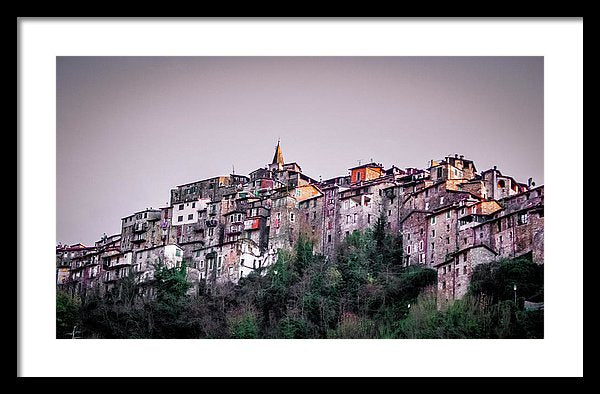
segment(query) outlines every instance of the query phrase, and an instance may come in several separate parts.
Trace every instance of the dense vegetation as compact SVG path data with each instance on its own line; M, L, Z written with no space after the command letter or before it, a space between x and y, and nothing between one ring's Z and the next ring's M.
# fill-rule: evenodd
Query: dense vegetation
M341 246L336 261L327 261L323 255L314 254L311 242L303 237L297 241L293 250L280 252L277 262L263 275L252 274L238 283L218 286L207 292L202 287L196 297L185 296L188 289L185 264L179 268L168 269L159 264L156 270L156 297L149 301L139 297L132 277L124 279L121 294L90 295L79 301L59 293L57 297L57 337L66 337L76 323L86 338L539 338L543 337L543 311L523 311L523 300L543 301L543 268L525 259L500 261L477 267L467 296L446 308L438 309L435 298L436 274L434 270L420 266L402 267L402 240L385 232L384 221L379 219L372 230L351 234ZM512 287L516 283L520 290L516 306Z

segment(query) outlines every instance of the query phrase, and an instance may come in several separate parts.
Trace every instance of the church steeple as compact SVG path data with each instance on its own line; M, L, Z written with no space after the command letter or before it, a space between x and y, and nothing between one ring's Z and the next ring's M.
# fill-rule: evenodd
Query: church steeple
M277 145L272 163L272 164L276 164L279 166L283 166L284 162L284 161L281 148L280 146L280 142L278 139L278 143Z

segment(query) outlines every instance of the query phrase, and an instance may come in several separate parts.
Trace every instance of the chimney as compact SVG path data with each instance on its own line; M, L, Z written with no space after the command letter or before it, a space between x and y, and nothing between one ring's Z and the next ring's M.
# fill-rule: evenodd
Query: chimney
M464 155L460 155L460 156L461 161L464 157Z
M455 154L454 157L457 158L458 158L458 154Z
M492 167L494 168L492 169L497 170L497 166L496 165Z
M528 180L528 187L531 187L532 185L532 180L531 176Z
M497 166L494 166L493 168L494 170L492 174L492 199L496 200L497 198L497 174L496 169L497 171Z

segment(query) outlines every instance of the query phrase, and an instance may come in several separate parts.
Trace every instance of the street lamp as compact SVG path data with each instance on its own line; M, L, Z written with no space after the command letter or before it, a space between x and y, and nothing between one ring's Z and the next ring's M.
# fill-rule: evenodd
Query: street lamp
M515 283L513 287L514 293L514 298L515 306L517 302L516 293L517 289L517 285Z

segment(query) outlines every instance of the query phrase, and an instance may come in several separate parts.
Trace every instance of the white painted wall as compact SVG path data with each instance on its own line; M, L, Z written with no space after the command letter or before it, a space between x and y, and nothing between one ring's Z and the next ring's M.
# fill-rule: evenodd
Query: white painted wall
M176 204L172 206L172 214L171 225L180 225L193 223L197 222L198 218L198 211L206 208L207 204L211 200L204 198L195 201L185 202L180 204ZM179 220L181 216L181 221Z

